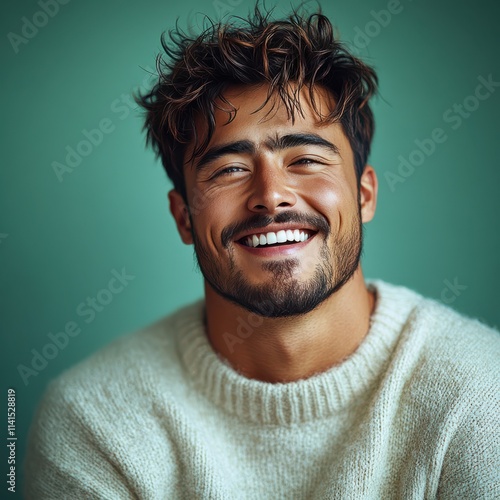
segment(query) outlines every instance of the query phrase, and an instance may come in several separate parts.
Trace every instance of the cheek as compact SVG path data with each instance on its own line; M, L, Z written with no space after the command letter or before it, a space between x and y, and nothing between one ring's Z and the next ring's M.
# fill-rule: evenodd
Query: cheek
M214 230L211 227L215 221L219 220L218 210L219 210L216 199L214 203L214 197L209 194L190 182L186 182L186 187L189 203L189 207L193 229L201 243L205 246L208 244L212 246L211 240L212 240L211 234Z
M308 181L307 189L303 190L307 203L327 218L328 222L334 227L340 216L345 216L345 212L352 209L353 203L352 191L349 189L345 180L335 179L316 178Z
M227 204L223 204L212 201L209 203L205 203L202 208L199 207L193 219L194 230L203 245L209 248L214 252L221 252L221 234L224 227L228 225L228 209Z

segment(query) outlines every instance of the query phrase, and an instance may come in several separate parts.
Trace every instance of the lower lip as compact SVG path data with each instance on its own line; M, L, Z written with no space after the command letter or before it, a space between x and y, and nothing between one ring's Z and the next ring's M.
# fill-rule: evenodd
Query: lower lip
M254 255L265 257L287 256L292 255L301 250L315 237L317 233L312 235L305 241L286 245L271 247L250 247L238 242L237 243L245 250Z

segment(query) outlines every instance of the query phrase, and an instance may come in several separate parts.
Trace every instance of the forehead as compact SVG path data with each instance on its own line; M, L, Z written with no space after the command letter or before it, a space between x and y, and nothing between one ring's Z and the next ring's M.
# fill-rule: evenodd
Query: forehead
M280 97L276 93L268 97L269 87L266 83L260 85L246 85L229 87L224 93L222 99L218 99L215 103L215 129L208 146L240 140L249 140L257 146L268 143L269 138L296 132L302 133L313 132L335 140L338 146L343 149L349 146L340 124L325 121L326 117L332 112L336 104L333 95L326 89L318 85L314 87L312 97L308 88L303 87L299 93L292 86L291 91L300 108L294 110L293 120ZM186 158L191 158L192 152L206 136L207 130L206 118L198 116L195 123L199 143L189 145L186 151Z
M228 105L225 101L234 106L240 115L256 115L263 120L265 115L269 118L276 116L286 121L290 118L283 101L276 92L270 94L270 89L268 84L263 83L258 85L242 85L229 87L223 94L223 98L216 101L216 115L225 114L224 109L228 109ZM289 102L295 101L297 105L295 111L295 118L304 121L309 121L319 124L332 112L335 106L335 100L331 92L322 86L316 85L311 88L303 87L298 91L297 87L292 83L287 91L290 97Z

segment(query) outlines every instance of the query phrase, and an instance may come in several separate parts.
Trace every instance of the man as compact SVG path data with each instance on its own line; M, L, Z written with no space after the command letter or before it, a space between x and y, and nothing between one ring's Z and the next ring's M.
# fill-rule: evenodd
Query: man
M146 110L147 135L175 186L169 194L171 211L184 244L193 244L205 284L205 297L147 328L118 341L58 378L49 388L33 426L26 464L28 498L288 498L496 498L500 495L499 380L499 334L409 290L380 281L365 284L361 267L362 226L375 215L378 178L367 162L374 126L368 101L377 88L375 71L353 56L334 38L330 21L320 14L306 18L294 13L288 20L274 22L257 10L248 23L213 25L195 40L177 34L175 47L163 43L169 61L159 60L159 80L151 92L138 98Z

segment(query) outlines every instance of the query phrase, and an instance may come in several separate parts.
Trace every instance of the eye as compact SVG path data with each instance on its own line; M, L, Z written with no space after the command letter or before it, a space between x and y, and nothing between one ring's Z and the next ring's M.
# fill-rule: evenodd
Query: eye
M293 165L324 165L325 163L318 160L317 158L305 157L306 158L301 158L293 162Z
M221 176L230 175L243 171L243 168L238 166L230 166L219 170L212 177L212 179L216 178Z

